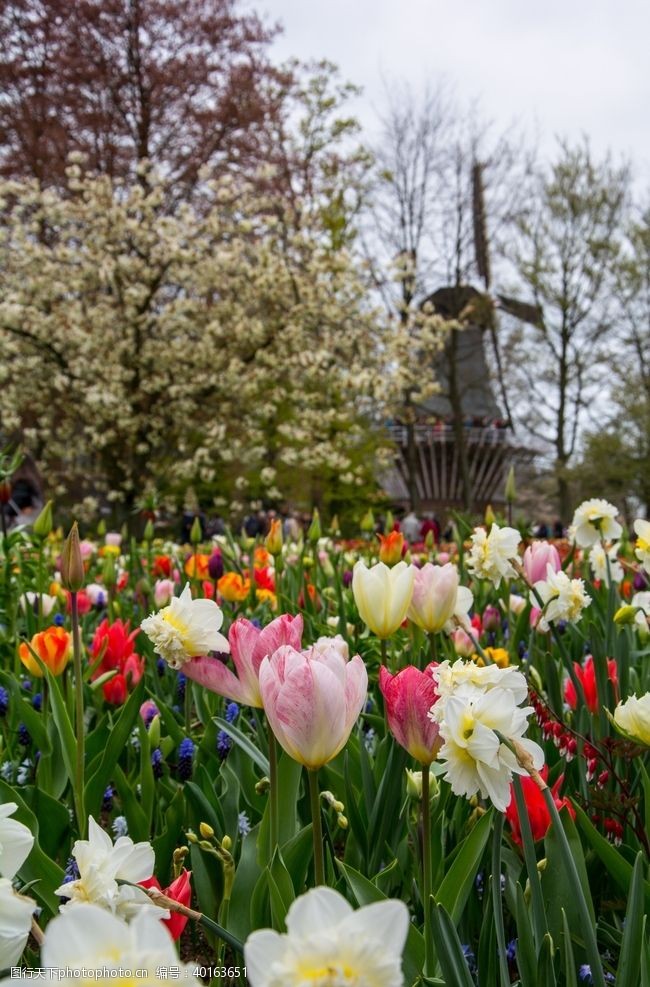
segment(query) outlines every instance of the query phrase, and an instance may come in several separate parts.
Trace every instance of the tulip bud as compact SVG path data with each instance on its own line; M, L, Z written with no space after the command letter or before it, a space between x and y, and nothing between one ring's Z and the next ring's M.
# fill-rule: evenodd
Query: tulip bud
M149 519L146 524L144 530L143 534L143 538L145 542L150 542L153 540L155 532L154 531L154 527L152 521Z
M44 539L51 533L53 525L52 502L50 499L45 505L34 522L32 532L38 537Z
M201 822L199 827L201 835L204 839L211 839L214 835L214 830L212 826L205 822Z
M363 532L373 532L375 528L375 522L374 515L370 507L363 517L360 523L360 527Z
M392 531L394 527L394 517L392 513L389 509L386 513L384 529L387 534Z
M64 543L61 558L61 580L64 587L72 592L76 592L82 588L85 574L81 552L77 522L75 521Z
M148 731L150 746L152 750L156 749L160 744L161 726L160 714L156 714L152 719L149 726Z
M190 541L193 545L197 545L201 542L202 538L202 530L200 520L198 516L195 516L191 527L190 534Z
M505 488L505 496L506 502L510 504L514 503L516 496L515 474L513 465L511 465L507 476Z
M107 555L104 561L102 573L102 576L104 584L107 588L111 588L116 585L117 577L117 573L113 555Z
M635 622L635 618L638 608L631 605L624 605L618 609L614 616L614 622L618 625L622 626L626 625L630 625Z
M103 538L106 533L107 529L105 519L101 518L97 526L97 535L102 538Z
M484 519L486 527L491 528L496 521L496 516L492 508L491 504L488 504L485 513Z
M267 550L271 555L276 556L281 555L283 544L282 523L280 519L276 518L271 523L270 529L265 539L265 546Z
M330 524L330 533L333 537L337 537L341 535L340 526L338 515L335 514L332 518Z
M312 519L307 535L308 540L314 543L320 539L322 534L320 519L318 508L315 507L313 511Z
M486 631L496 631L500 627L501 621L501 616L498 610L494 606L488 605L484 610L482 619L483 627Z
M430 551L434 548L435 542L433 531L429 530L426 534L424 543L427 550Z
M209 557L208 562L208 571L211 579L216 580L220 579L224 573L224 567L222 553L216 548Z

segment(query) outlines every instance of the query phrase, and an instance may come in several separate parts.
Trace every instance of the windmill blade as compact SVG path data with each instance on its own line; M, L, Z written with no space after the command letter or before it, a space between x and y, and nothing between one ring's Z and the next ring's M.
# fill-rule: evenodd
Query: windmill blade
M523 302L518 299L507 296L501 294L497 294L500 309L520 320L537 327L543 326L543 311L541 306L529 303Z

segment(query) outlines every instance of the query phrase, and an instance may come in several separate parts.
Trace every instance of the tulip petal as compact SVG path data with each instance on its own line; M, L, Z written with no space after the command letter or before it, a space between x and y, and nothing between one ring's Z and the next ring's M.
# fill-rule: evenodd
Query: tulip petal
M203 657L192 659L184 664L183 671L187 677L208 689L233 701L258 708L262 706L261 697L257 689L253 694L234 674L223 662L218 659Z

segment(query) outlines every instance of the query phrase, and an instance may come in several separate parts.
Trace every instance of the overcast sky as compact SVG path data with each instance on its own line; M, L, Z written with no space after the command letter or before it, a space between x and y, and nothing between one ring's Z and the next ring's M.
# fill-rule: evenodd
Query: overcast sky
M515 121L537 138L543 152L552 153L556 134L576 139L586 132L599 153L609 148L634 160L637 185L650 186L650 2L644 0L484 0L251 0L251 6L284 24L284 33L274 46L276 57L327 58L337 63L347 79L364 87L364 97L355 104L355 111L366 127L373 127L375 108L381 108L384 90L382 80L407 80L414 89L445 79L465 104L477 99L485 117L504 127Z

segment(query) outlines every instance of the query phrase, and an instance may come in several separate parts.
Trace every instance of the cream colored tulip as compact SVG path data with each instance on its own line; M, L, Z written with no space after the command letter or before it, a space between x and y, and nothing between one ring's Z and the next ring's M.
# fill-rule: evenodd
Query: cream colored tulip
M369 569L361 559L354 565L352 587L354 597L360 616L372 632L384 640L398 629L406 617L413 595L415 572L413 568L402 561L390 568L381 561Z

